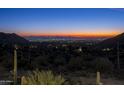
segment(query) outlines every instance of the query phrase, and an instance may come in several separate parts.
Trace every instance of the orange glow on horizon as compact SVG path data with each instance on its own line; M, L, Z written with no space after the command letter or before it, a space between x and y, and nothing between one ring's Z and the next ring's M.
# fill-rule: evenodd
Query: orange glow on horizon
M73 37L88 38L99 38L112 37L117 35L121 33L118 31L98 31L100 32L96 31L86 31L88 32L84 31L86 32L76 31L78 32L74 31L76 32L72 31L71 33L67 32L68 33L63 32L55 33L56 32L47 33L43 32L45 33L35 32L37 33L31 32L27 33L29 32L24 32L18 33L19 35L24 36L58 36L59 37L60 36L69 37Z

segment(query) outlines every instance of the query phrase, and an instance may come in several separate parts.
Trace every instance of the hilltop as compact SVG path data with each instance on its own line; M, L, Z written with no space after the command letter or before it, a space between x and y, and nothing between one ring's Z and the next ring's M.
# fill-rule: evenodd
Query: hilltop
M107 48L108 47L109 48L116 47L119 42L119 45L124 46L124 33L122 33L114 37L107 39L103 41L98 44L98 47Z
M0 44L5 44L9 45L12 44L10 45L17 44L25 44L29 43L29 41L18 35L14 33L8 33L0 32Z

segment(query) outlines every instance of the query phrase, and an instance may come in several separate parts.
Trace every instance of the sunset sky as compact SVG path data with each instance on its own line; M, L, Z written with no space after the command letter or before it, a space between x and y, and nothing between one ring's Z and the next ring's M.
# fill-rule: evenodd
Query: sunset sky
M16 33L23 36L68 36L87 37L110 37L118 34L123 32L124 26L124 9L92 9L90 8L86 9L81 8L83 9L74 8L76 9L70 8L71 9L62 8L64 9L59 8L49 9L50 8L45 9L41 8L42 9L33 8L35 9L24 9L26 8L20 9L2 9L1 7L0 12L0 32L3 31L12 33Z

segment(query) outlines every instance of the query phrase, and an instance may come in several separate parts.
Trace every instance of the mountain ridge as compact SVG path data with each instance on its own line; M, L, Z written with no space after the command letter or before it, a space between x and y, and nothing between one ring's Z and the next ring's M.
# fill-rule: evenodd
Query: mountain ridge
M104 40L101 42L100 42L98 46L105 48L109 47L108 48L116 47L119 42L120 45L124 45L124 32L114 37Z
M14 33L8 33L0 32L0 44L24 44L29 43L29 41L18 35Z

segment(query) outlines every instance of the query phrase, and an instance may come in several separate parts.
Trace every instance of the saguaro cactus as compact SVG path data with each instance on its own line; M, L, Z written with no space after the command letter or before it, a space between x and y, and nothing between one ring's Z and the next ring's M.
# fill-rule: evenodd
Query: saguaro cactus
M15 44L14 53L14 84L17 84L17 46Z

